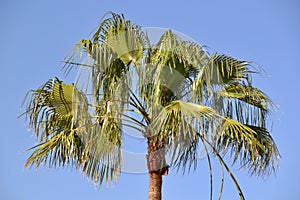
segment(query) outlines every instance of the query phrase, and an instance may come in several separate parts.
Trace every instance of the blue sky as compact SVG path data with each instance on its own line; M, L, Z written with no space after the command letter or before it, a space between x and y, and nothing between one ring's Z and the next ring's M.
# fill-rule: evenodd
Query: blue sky
M268 75L254 78L254 85L266 92L279 107L278 111L273 113L273 135L282 156L277 174L262 178L251 177L245 172L233 167L233 171L237 177L247 199L265 200L300 199L300 174L299 170L300 160L300 136L298 127L300 110L299 105L300 91L299 76L300 68L298 60L300 56L300 4L298 0L264 0L240 1L236 0L184 1L156 0L143 2L135 0L121 1L88 0L84 1L74 0L51 1L29 0L0 0L0 59L1 115L0 176L0 199L6 200L71 199L147 199L148 174L121 174L118 182L97 190L77 171L70 169L55 169L41 168L37 170L25 170L23 166L28 154L23 151L35 143L35 138L28 132L23 119L16 120L23 97L28 90L36 88L45 81L54 76L64 77L60 72L63 58L78 40L89 36L90 32L95 28L103 14L110 10L119 13L123 13L136 24L146 27L161 27L173 29L186 34L203 45L207 45L211 52L224 53L240 59L253 61L265 69ZM163 199L167 200L194 199L209 199L209 173L205 159L199 161L197 172L182 176L172 171L164 178ZM225 186L223 199L238 199L234 186L227 175L225 182ZM215 181L215 199L217 199L219 173L216 166Z

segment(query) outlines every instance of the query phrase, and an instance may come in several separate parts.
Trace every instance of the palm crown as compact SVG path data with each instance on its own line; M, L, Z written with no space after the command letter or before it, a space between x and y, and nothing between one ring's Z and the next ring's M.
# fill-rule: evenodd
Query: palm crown
M249 62L237 60L226 55L210 54L200 45L189 41L185 41L169 30L164 32L156 44L151 44L147 34L142 28L125 19L123 15L109 13L110 17L105 16L91 40L80 40L71 55L66 58L64 68L67 73L76 66L88 68L89 80L81 89L75 84L65 84L57 78L51 79L38 89L31 92L26 111L29 124L40 141L27 161L25 165L38 167L41 163L47 163L51 166L64 166L69 164L83 171L90 180L101 185L104 180L108 182L117 178L121 170L122 129L126 126L139 131L148 142L148 151L147 160L149 172L165 174L169 166L185 171L196 168L200 145L205 148L209 164L211 168L210 156L214 154L229 173L236 185L241 198L244 198L236 181L223 158L228 151L233 163L237 162L248 169L251 174L267 174L276 169L279 156L277 148L267 128L268 114L273 105L270 99L260 90L252 86L251 74L259 72ZM166 155L171 158L167 164ZM87 87L91 95L86 92Z

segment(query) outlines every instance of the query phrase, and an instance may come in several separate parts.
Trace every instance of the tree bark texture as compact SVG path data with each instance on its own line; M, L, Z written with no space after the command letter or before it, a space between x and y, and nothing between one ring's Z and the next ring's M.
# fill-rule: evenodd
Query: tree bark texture
M162 191L162 177L161 173L157 172L149 172L150 179L149 183L148 200L160 200L162 199L161 195Z
M168 173L168 167L170 167L166 164L165 157L165 151L164 144L161 142L156 141L149 138L148 141L148 149L147 162L150 180L149 183L148 200L161 200L162 198L162 175L167 175Z

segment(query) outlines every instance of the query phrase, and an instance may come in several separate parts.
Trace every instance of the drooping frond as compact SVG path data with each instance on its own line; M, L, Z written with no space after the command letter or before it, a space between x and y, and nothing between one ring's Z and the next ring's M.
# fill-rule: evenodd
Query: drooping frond
M190 168L192 164L196 165L197 153L197 148L199 140L198 135L200 133L217 149L220 154L224 154L229 151L234 163L238 160L242 166L248 167L250 174L263 174L268 173L276 168L279 154L275 144L272 138L266 129L261 127L244 124L229 118L218 113L213 109L209 107L197 104L179 101L172 102L162 110L160 114L154 120L150 130L153 136L162 141L167 137L169 138L171 160L171 164L184 170L186 167Z
M94 146L88 144L84 137L85 125L89 125L93 124L91 116L88 111L88 107L87 100L84 94L78 90L73 84L69 85L64 83L56 78L50 80L37 90L33 90L25 113L29 121L29 128L33 129L40 143L29 150L34 150L30 157L26 161L25 166L34 166L38 167L42 164L48 163L50 167L63 166L70 165L83 170L84 174L94 182L101 184L104 179L107 181L115 180L120 170L120 145L113 145L109 143L110 139L105 134L99 134L97 142L101 142L107 145L102 148L93 149ZM78 121L77 116L86 116Z
M131 82L129 78L131 75L130 69L131 65L137 68L140 66L140 62L145 50L149 48L149 42L146 34L142 31L140 27L132 23L122 15L121 15L110 12L103 17L97 30L94 34L91 40L82 40L77 43L77 51L68 58L66 60L67 65L75 66L73 59L84 53L84 57L88 58L89 65L85 64L80 66L90 66L92 70L90 70L92 82L94 99L91 103L100 107L107 102L118 104L116 107L120 107L120 114L123 112L121 107L123 107L125 102L129 102L129 90ZM72 63L68 61L72 59Z
M271 172L276 169L277 164L279 157L279 153L273 140L270 134L265 128L243 124L237 121L228 118L221 124L220 124L218 133L214 137L214 145L217 150L223 154L230 151L230 154L233 159L233 163L240 161L240 166L248 168L250 174L267 174Z
M271 100L260 90L251 86L244 85L238 84L228 84L221 90L217 92L219 96L219 97L223 97L241 100L242 101L246 103L266 111L270 109L270 107L274 105L273 104Z
M202 102L209 98L216 90L225 86L228 84L236 84L251 85L251 74L256 71L251 71L250 62L244 61L240 61L225 55L213 54L208 60L199 71L198 75L193 83L193 97L196 102Z
M85 159L86 149L85 151L84 146L81 140L76 133L75 130L68 130L66 129L57 134L52 134L47 138L46 138L39 144L29 149L30 150L34 150L30 157L26 160L25 167L33 167L34 165L38 168L42 164L46 165L48 161L49 167L64 166L70 164L75 166L79 166L81 161Z
M183 169L184 172L186 168L189 169L193 166L196 167L197 157L197 149L199 141L198 132L208 134L210 127L210 120L212 121L220 116L212 109L208 107L201 105L176 100L167 105L154 120L150 128L153 137L155 137L163 142L164 138L169 138L168 143L169 152L171 156L171 164L179 169Z
M69 85L65 84L56 78L55 78L45 83L43 86L36 90L32 91L31 99L29 100L26 112L27 117L29 120L29 128L33 128L34 132L41 143L34 147L35 150L26 162L25 166L36 164L37 168L41 164L49 161L49 166L63 166L71 162L76 162L80 160L81 156L84 152L84 147L80 139L76 133L76 128L72 119L73 111L72 113L73 94L75 89L73 85Z
M114 146L120 147L122 143L121 139L122 135L123 127L126 126L143 131L144 124L126 114L127 110L133 110L137 111L149 121L148 115L145 107L143 107L138 99L134 97L132 92L130 91L132 74L135 71L130 68L140 69L143 52L149 48L149 42L146 34L142 31L140 27L125 19L124 16L110 12L103 17L98 28L90 40L82 40L77 43L75 52L66 60L67 69L71 68L79 63L79 66L89 68L89 72L91 79L90 83L82 83L87 85L91 83L92 87L91 93L92 97L88 102L95 106L95 112L93 113L95 121L85 122L85 114L76 109L74 111L75 120L79 127L79 135L84 140L87 145L88 150L101 157L104 151L112 151ZM82 64L82 57L86 59ZM116 157L112 160L121 160Z
M211 58L214 64L217 71L215 72L220 73L221 79L222 80L217 80L217 83L221 82L222 84L239 83L246 83L247 85L251 84L251 73L254 73L254 71L251 71L250 65L251 63L247 61L241 61L233 58L229 56L223 54L223 55L214 54Z
M228 117L236 120L242 123L260 127L263 128L267 128L268 115L272 108L273 104L271 100L260 90L251 86L244 85L240 84L227 84L225 87L217 91L213 95L211 105L215 109L221 114Z
M27 106L26 111L26 116L29 120L29 129L34 128L33 129L37 136L41 138L41 140L46 137L53 132L62 130L69 126L70 119L72 116L71 107L72 109L72 95L74 86L65 84L60 81L56 78L54 78L46 82L43 86L36 90L32 90L32 94Z

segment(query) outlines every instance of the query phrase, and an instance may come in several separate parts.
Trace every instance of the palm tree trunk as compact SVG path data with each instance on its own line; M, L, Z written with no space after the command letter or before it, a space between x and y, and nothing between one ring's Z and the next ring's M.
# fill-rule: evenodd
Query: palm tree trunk
M149 186L148 196L148 200L161 200L162 182L162 174L159 172L149 172L150 179Z
M147 162L150 180L149 183L148 200L161 200L162 198L162 175L167 175L168 173L168 167L170 167L166 164L165 157L165 151L164 144L161 142L155 141L152 139L148 138L148 149Z

